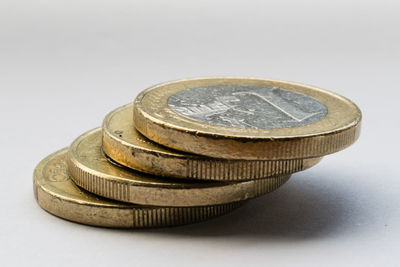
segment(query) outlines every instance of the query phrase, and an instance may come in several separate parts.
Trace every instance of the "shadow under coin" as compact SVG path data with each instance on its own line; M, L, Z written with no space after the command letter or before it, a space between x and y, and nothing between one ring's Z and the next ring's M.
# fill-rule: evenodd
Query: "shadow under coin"
M249 202L242 207L230 214L201 223L178 227L146 230L145 232L169 235L180 235L192 237L204 237L233 236L260 239L308 239L324 237L348 230L351 226L347 218L355 204L351 202L351 192L344 187L339 182L325 181L316 177L309 177L295 175L292 179L282 187L274 192Z

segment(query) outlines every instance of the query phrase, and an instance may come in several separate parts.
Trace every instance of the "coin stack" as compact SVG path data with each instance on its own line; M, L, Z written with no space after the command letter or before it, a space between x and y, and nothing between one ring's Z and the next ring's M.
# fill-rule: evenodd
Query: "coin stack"
M288 181L292 173L304 170L317 164L323 156L344 149L356 141L360 132L361 112L355 104L339 95L309 86L287 82L252 78L199 78L175 81L154 86L140 93L132 103L116 109L106 116L101 127L85 133L76 139L69 148L65 148L43 159L36 168L34 174L34 192L39 205L48 212L68 220L95 226L127 228L140 228L179 225L197 222L228 213L247 200L273 191Z

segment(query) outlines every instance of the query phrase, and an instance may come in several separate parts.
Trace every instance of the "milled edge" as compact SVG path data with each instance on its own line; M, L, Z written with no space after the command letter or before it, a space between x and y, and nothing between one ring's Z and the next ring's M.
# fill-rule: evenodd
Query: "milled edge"
M209 159L204 159L200 160L192 159L186 159L186 177L192 179L210 180L233 181L260 179L264 179L273 176L277 176L285 174L289 174L303 170L304 166L304 159L280 160L273 161L269 160L220 160L211 158Z

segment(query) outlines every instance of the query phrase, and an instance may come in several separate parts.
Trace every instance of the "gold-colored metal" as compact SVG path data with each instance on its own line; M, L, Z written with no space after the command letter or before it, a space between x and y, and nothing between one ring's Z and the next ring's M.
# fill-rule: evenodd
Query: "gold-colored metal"
M44 159L39 163L34 172L34 191L35 197L39 205L45 210L52 214L65 219L76 222L95 226L125 228L138 228L168 226L179 225L203 221L210 218L225 214L240 206L240 202L212 206L192 207L149 207L131 204L127 204L100 198L90 193L82 191L73 183L68 175L66 162L68 149L63 149Z
M356 105L344 97L314 87L287 82L253 78L196 78L165 83L149 88L138 95L134 102L134 112L133 116L136 129L151 140L171 148L191 153L217 158L259 160L299 159L304 158L319 157L342 150L352 144L359 136L360 131L361 113ZM191 88L214 86L254 86L279 89L289 93L306 97L324 105L328 113L320 120L304 125L295 127L266 129L230 127L206 123L181 115L171 109L168 103L170 97ZM283 112L290 115L273 103L270 104Z
M257 179L288 174L306 169L313 166L319 162L321 158L279 160L228 160L204 157L173 150L159 145L147 139L136 130L132 118L133 104L128 104L117 109L108 114L103 123L103 151L113 160L118 163L133 169L156 175L180 178L185 178L209 180L233 181Z
M215 205L240 201L255 197L275 190L289 179L290 175L286 175L264 179L255 180L243 182L215 182L211 181L185 182L181 180L168 180L164 178L160 178L135 171L112 164L103 154L101 148L102 140L101 129L97 128L84 134L75 140L70 147L68 165L71 178L78 185L91 192L111 199L143 205L166 206L177 206L181 207Z

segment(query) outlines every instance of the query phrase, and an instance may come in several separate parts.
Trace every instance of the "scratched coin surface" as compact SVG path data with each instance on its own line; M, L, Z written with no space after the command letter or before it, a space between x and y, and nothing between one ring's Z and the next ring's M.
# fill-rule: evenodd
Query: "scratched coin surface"
M68 160L69 172L72 180L78 185L88 191L104 197L120 201L144 205L183 207L196 206L216 205L240 201L256 197L275 190L289 179L290 175L285 175L263 179L238 182L194 181L185 181L181 179L167 179L154 176L131 170L117 165L106 158L101 149L102 143L102 136L101 129L97 128L84 134L76 139L70 147Z
M171 177L208 180L234 181L254 179L260 179L268 177L292 173L303 170L312 166L319 162L320 158L277 160L230 160L204 157L173 150L159 145L151 141L142 135L135 129L132 117L133 108L133 104L129 104L121 107L109 113L104 120L103 125L103 151L113 160L118 163L133 169L156 175Z
M174 149L216 158L258 160L298 159L303 158L319 157L342 150L356 141L360 133L361 112L353 102L337 94L313 87L289 82L252 78L200 78L175 81L154 86L140 93L134 101L134 123L137 130L152 141Z
M50 213L62 218L72 221L84 224L106 227L129 228L138 228L155 227L179 225L203 221L210 218L225 214L240 206L241 202L230 203L221 205L192 207L153 207L122 203L102 198L82 190L73 183L68 175L67 164L67 155L68 149L63 149L42 160L35 169L34 174L34 191L35 197L38 203L42 208Z

